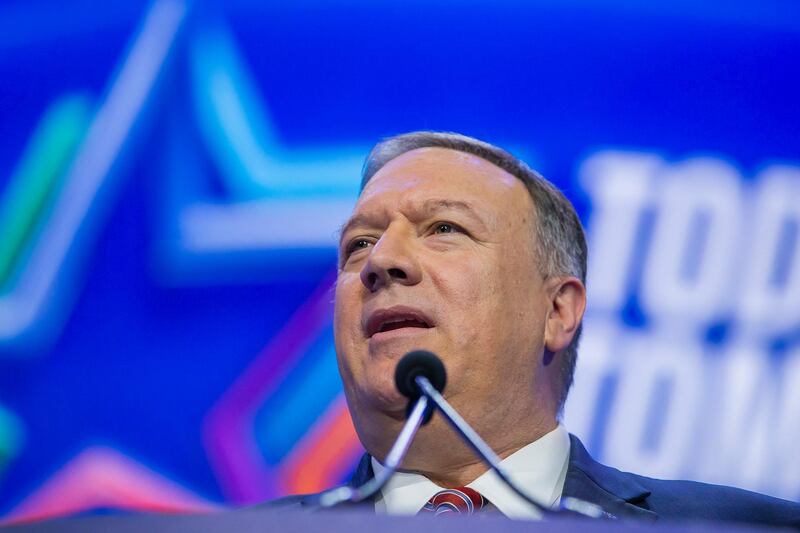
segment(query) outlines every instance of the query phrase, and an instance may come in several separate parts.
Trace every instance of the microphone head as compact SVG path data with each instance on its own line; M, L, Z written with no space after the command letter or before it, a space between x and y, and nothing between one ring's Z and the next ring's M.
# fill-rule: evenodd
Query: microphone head
M437 391L442 392L446 384L446 371L440 358L431 352L424 350L416 350L408 353L400 360L396 368L395 377L395 383L400 393L409 398L413 402L422 395L415 381L417 376L425 376Z

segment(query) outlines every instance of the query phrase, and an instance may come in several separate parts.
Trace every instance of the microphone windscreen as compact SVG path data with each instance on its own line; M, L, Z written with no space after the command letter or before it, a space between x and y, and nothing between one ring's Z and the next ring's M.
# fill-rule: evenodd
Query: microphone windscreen
M420 397L421 393L415 381L417 376L425 376L437 391L442 392L446 384L446 371L440 358L431 352L424 350L416 350L408 353L400 360L396 368L395 377L395 383L400 393L412 400Z

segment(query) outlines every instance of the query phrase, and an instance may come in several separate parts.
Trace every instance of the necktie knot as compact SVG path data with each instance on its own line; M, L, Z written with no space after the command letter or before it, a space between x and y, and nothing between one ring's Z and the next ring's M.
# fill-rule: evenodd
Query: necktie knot
M433 514L437 516L451 514L472 514L480 512L487 505L487 500L478 492L468 487L458 487L456 488L443 490L435 494L425 505L421 510L419 514Z

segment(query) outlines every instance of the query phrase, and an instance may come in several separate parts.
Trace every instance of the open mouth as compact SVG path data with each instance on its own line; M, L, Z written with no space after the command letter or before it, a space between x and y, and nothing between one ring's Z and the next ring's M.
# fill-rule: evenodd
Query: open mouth
M371 338L374 334L409 328L422 329L428 329L433 327L432 321L422 312L414 309L403 307L394 307L389 309L379 310L371 314L366 324L366 336Z
M378 332L384 332L402 328L431 328L428 324L422 321L415 319L397 319L385 322L379 327Z

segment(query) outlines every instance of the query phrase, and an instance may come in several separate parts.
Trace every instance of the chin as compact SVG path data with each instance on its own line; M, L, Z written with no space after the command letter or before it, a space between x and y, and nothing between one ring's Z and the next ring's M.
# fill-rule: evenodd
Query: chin
M358 392L356 396L362 409L365 410L387 414L394 418L398 415L404 417L408 399L399 393L394 382L394 370L389 374L367 376L367 382L358 387Z

